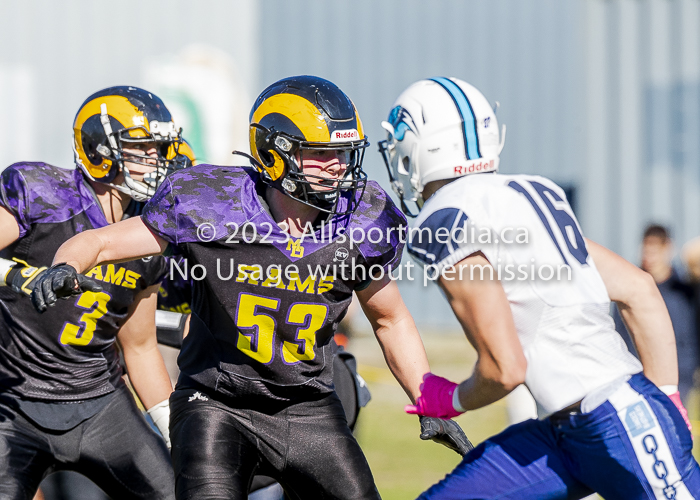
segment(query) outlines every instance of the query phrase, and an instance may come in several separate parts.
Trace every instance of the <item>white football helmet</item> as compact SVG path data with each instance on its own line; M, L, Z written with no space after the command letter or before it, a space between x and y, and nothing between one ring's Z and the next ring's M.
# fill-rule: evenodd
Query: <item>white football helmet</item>
M411 211L405 202L415 202L419 211L423 204L422 192L426 184L432 181L455 178L474 173L493 172L498 170L499 156L504 146L505 136L505 125L500 135L494 109L489 104L484 96L473 86L455 78L438 77L419 81L408 87L397 99L387 121L382 122L382 127L388 131L388 140L379 142L379 148L388 170L393 189L400 198L403 211L413 217L418 214Z

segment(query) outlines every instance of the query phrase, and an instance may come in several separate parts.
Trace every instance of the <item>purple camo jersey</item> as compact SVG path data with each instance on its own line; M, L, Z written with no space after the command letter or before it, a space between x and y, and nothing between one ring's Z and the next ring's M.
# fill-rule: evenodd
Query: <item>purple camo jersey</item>
M258 188L263 187L258 175L253 169L240 167L222 167L203 164L177 172L168 177L144 209L142 219L155 232L165 240L175 245L188 243L220 241L231 238L235 229L237 238L243 237L243 225L255 225L248 234L256 236L256 242L266 237L266 241L282 249L288 238L270 216L261 203L258 194ZM329 241L328 234L354 234L357 238L356 244L363 256L383 266L399 261L403 248L399 228L406 228L406 219L387 194L375 181L369 181L356 210L350 217L335 217L326 229L325 240L319 229L315 234L304 237L304 245L309 253L325 246ZM290 257L292 262L297 259Z
M9 166L2 173L0 179L0 205L4 206L14 215L20 229L20 238L25 236L33 223L55 223L64 222L84 211L97 227L106 225L106 221L94 198L89 192L82 173L78 169L71 170L59 168L40 162L21 162Z

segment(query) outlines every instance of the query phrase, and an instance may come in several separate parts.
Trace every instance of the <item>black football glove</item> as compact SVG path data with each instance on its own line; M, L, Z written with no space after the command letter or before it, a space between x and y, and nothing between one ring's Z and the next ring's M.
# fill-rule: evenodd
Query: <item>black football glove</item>
M67 298L78 295L86 291L99 292L103 288L95 282L78 273L73 267L63 263L52 266L36 279L31 297L34 306L37 311L41 313L45 312L47 308L54 306L58 298Z
M445 446L453 450L462 456L474 448L474 447L458 424L454 421L431 417L424 416L420 416L421 432L420 438L423 440L432 440Z
M38 268L29 266L15 265L10 270L5 278L6 284L12 288L16 293L23 293L27 295L31 295L37 279L46 272L47 267Z

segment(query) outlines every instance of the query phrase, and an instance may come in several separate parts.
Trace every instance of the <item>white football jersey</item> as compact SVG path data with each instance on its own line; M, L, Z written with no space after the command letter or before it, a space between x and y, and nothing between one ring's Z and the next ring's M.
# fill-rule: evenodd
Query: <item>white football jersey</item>
M426 202L409 234L408 250L421 264L435 266L432 270L447 270L471 254L481 251L490 262L506 293L527 362L526 384L536 400L541 418L575 403L594 390L621 377L640 372L642 365L627 349L609 314L610 301L602 279L589 255L579 226L562 189L550 180L540 176L483 174L466 176L443 187ZM447 279L458 276L456 272L444 275Z

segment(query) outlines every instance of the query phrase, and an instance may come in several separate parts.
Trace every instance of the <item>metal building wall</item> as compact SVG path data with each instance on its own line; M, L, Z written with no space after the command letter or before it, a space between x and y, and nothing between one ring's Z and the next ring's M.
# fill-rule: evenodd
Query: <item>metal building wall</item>
M208 0L202 3L183 0L121 0L114 2L83 0L34 0L27 2L0 1L0 168L19 160L40 160L66 167L74 165L71 147L72 123L77 109L87 96L104 87L122 84L143 86L150 66L166 59L176 57L182 49L192 43L204 43L222 50L235 60L250 95L258 86L258 57L255 44L258 26L258 4L253 0Z
M652 221L670 225L678 245L700 234L700 61L700 3L696 0L587 0L585 4L586 90L586 158L582 186L581 218L587 235L605 243L635 262L638 257L638 246L644 226Z
M395 97L414 80L437 75L458 76L479 87L491 101L500 100L499 120L509 128L501 165L503 173L539 173L576 189L575 207L585 233L635 261L642 228L652 219L672 225L678 243L700 233L700 0L363 0L336 2L321 0L209 0L205 2L124 0L118 3L81 0L14 2L0 0L0 166L22 159L42 160L65 166L71 165L70 126L77 107L92 90L117 83L141 84L151 65L195 42L216 46L235 58L251 98L275 79L294 74L313 73L336 81L356 102L372 144L366 162L369 173L387 186L384 168L374 146L384 136L378 122L385 119ZM424 319L450 317L443 300L434 290L426 294L417 284L405 287L412 309L431 311Z
M581 10L579 2L552 0L439 0L432 2L405 0L334 2L307 0L280 3L273 0L263 0L261 14L261 88L284 76L307 73L325 77L335 82L349 94L357 106L373 144L385 135L378 124L387 116L393 101L404 88L418 79L434 76L456 76L481 88L489 100L501 102L498 118L510 128L501 164L504 172L539 172L565 183L571 182L581 167L582 142L575 139L582 134L583 125L581 94L584 69L581 64ZM373 152L368 161L370 173L383 179L384 175L379 156Z
M439 0L428 2L417 0L398 0L339 2L308 0L281 3L274 0L263 0L261 14L261 88L282 77L294 74L314 74L334 81L354 100L372 145L367 153L365 164L370 177L378 180L388 189L387 177L383 163L376 150L376 142L386 135L378 124L386 118L394 100L403 89L416 80L434 76L455 76L470 82L482 90L489 100L501 102L498 119L508 127L506 145L502 155L501 170L507 173L540 173L566 185L579 185L584 162L585 103L583 99L585 68L583 64L584 11L580 2L555 0ZM403 295L417 321L438 328L456 325L448 306L435 285L424 288L420 277L417 281L401 283Z
M400 0L337 2L310 0L282 3L264 0L261 15L262 86L284 76L309 72L333 80L354 99L373 144L384 136L378 122L385 118L395 97L414 80L439 75L460 77L479 87L489 100L500 100L499 120L508 126L506 147L502 155L501 172L542 174L575 190L575 208L585 234L636 262L641 234L646 224L653 221L670 225L678 245L700 234L700 1L694 0L438 0L431 2ZM435 311L420 319L445 318L444 300L438 294L404 282L404 292L413 310ZM366 161L369 174L385 183L386 177L379 155L371 151Z

